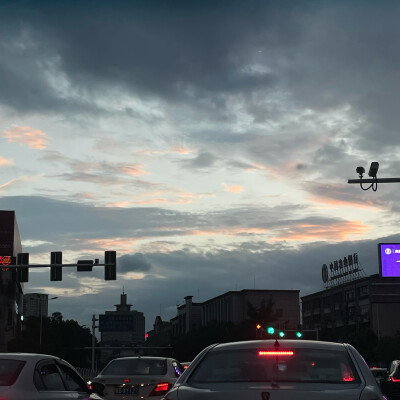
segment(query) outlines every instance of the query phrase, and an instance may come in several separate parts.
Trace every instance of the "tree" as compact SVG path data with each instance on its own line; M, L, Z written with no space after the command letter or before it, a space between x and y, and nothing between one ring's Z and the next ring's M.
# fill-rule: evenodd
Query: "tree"
M9 347L11 352L16 351L41 353L54 355L62 358L69 362L76 367L91 367L91 352L89 349L85 350L84 347L91 347L92 343L92 335L89 328L80 326L78 322L74 320L64 320L61 313L56 312L50 317L44 317L40 323L40 317L28 317L24 323L21 340L10 343ZM42 346L40 346L40 324L42 324Z

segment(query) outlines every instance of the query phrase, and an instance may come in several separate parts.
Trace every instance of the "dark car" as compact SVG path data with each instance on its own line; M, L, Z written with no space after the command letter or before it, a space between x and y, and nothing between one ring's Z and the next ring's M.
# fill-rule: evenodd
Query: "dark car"
M349 344L304 340L257 340L217 344L207 347L195 358L170 391L165 395L164 400L257 400L263 399L282 400L385 400L383 393L365 361L355 348Z
M387 373L384 377L381 382L381 386L382 390L389 400L400 400L400 360L393 360Z

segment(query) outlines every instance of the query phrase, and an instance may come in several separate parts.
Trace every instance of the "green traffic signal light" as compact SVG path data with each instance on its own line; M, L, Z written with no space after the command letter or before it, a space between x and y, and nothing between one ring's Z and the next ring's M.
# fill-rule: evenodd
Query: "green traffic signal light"
M299 338L301 338L303 336L302 332L298 332L300 331L296 332L296 336Z
M285 332L281 331L280 330L279 335L282 339L285 335Z
M274 335L275 331L274 327L271 327L271 326L267 328L267 333L272 335L273 333Z

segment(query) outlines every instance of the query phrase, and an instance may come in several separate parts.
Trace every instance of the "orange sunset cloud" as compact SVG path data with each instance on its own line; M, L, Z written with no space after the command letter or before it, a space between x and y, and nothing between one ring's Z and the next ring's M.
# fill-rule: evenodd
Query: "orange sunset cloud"
M47 136L42 130L32 128L28 126L16 126L11 129L3 131L3 135L9 142L13 142L21 144L25 144L30 147L36 149L45 149L47 142Z
M275 241L292 241L296 240L301 241L329 240L334 241L346 240L349 237L363 235L370 231L371 227L358 221L346 221L342 222L337 222L329 225L307 224L297 224L288 229L280 236L269 239Z
M0 157L0 167L4 167L14 165L14 163L13 159L7 159L1 156Z

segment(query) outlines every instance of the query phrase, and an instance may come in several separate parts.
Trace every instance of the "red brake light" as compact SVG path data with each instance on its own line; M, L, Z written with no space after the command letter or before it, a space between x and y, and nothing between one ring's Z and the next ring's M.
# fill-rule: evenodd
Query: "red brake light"
M171 384L167 382L162 382L164 383L158 383L149 396L159 396L167 393L171 387L172 386Z
M390 377L391 381L396 382L400 382L400 378L395 378L392 376Z
M295 352L291 351L285 351L281 350L279 351L259 351L258 354L260 356L293 356Z

